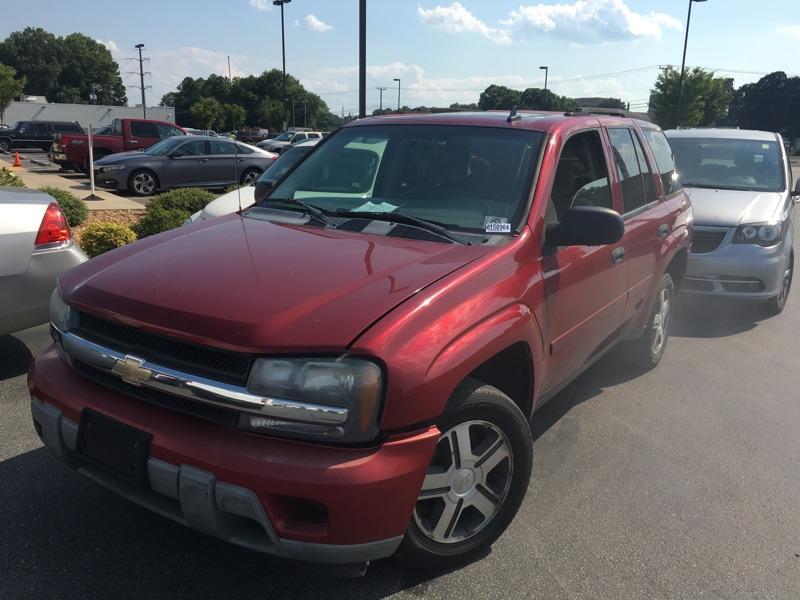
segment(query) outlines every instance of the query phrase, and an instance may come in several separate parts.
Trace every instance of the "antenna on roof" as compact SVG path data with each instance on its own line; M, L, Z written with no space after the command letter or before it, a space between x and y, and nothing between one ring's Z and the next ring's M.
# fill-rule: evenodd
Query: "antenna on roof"
M521 119L521 116L517 114L517 106L513 105L511 109L510 113L507 119L507 122L510 123Z

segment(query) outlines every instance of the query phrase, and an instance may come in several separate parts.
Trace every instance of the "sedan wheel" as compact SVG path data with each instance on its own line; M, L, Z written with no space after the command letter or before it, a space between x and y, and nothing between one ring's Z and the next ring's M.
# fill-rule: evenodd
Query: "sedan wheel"
M157 188L158 184L154 174L149 171L144 170L135 172L131 177L130 182L130 187L134 194L138 196L148 196L153 194Z
M254 169L250 169L245 171L241 179L241 183L246 186L254 184L256 180L257 180L261 173Z

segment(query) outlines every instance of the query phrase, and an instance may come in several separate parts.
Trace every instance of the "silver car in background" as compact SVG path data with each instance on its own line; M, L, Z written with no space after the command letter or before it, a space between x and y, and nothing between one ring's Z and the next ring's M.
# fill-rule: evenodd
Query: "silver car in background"
M728 129L699 129L666 130L682 183L692 202L695 220L694 237L683 292L688 293L767 301L771 312L777 314L783 310L790 290L793 276L794 204L800 194L793 189L791 168L781 136L770 132Z
M42 192L18 188L0 187L0 336L47 322L49 318L48 303L59 274L87 260L86 256L75 244L64 214L53 198Z

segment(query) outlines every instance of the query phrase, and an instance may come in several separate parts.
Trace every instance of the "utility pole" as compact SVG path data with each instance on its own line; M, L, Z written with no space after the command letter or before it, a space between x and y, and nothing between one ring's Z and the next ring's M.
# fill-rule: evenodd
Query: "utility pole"
M400 105L401 107L400 99L401 79L397 78L392 79L397 82L397 111L399 114L400 110Z
M383 115L382 108L382 96L384 91L389 89L386 87L376 87L377 91L378 89L380 93L379 110L379 114Z
M295 104L295 100L293 96L292 96L291 100L292 112L292 127L296 127L296 121Z
M305 95L304 98L304 120L303 125L305 129L307 126L307 95Z
M363 119L366 115L366 0L359 0L359 117Z
M544 70L545 72L544 92L545 91L547 91L547 85L548 79L549 67L547 66L540 66L540 70Z
M230 60L230 56L227 56L228 69L229 75L229 83L232 84L232 77Z
M138 86L141 91L141 100L143 112L143 118L146 118L146 97L145 93L146 87L144 84L144 78L145 74L149 75L151 73L143 71L143 65L145 61L149 61L149 58L143 58L142 53L144 46L145 45L141 43L134 46L138 51L139 57L138 59L134 58L134 60L138 60L139 66L140 86Z
M286 88L286 63L285 40L284 13L284 5L291 2L291 0L273 0L273 5L280 6L281 12L281 26L282 48L283 74L283 95L284 117L284 129L286 129L288 124L287 113L287 104L288 98Z
M691 17L692 6L693 2L704 2L707 0L689 0L688 14L687 19L681 69L677 104L676 121L676 127L680 127L681 119L682 99L685 71L685 64L689 30Z

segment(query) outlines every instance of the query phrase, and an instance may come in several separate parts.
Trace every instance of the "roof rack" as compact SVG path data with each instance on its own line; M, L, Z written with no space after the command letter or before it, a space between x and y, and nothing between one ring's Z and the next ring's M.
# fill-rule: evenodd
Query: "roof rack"
M614 116L624 118L633 118L650 122L651 120L647 114L645 113L634 112L622 109L595 107L579 107L575 112L564 112L565 116L588 115L595 115Z

